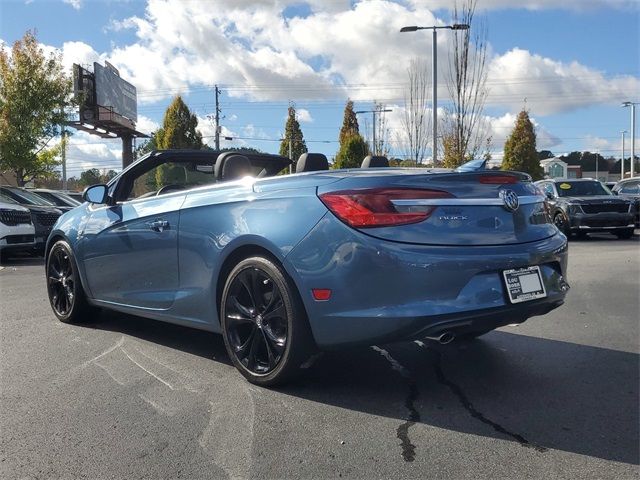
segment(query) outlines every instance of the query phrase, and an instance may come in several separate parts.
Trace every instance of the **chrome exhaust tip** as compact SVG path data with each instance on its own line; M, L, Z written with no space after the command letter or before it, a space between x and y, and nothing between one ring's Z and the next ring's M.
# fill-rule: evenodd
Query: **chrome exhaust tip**
M439 336L438 341L440 344L445 345L450 343L455 339L455 335L450 332L446 332Z

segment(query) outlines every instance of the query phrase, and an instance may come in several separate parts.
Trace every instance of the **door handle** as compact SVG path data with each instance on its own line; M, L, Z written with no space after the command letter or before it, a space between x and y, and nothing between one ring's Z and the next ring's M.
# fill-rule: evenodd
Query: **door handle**
M151 230L158 231L156 232L161 232L165 229L169 227L169 222L165 220L157 220L155 221L147 223Z

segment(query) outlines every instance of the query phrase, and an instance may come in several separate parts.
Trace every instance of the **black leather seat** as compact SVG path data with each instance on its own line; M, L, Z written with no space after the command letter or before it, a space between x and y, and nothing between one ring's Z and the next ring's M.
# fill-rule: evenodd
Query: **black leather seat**
M328 161L325 155L318 153L303 153L299 158L296 164L296 173L305 172L328 170L329 166Z
M369 155L364 158L360 168L376 168L389 167L389 163L388 159L384 156L377 156Z
M214 171L215 177L217 182L234 180L239 179L252 174L251 164L248 158L245 156L235 152L224 152L217 157Z

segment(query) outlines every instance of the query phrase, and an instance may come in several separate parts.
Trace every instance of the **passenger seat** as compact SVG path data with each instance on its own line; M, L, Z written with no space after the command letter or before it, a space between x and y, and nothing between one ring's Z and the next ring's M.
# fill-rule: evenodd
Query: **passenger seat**
M236 180L252 174L251 164L248 158L245 156L235 152L223 152L217 158L214 170L215 177L217 182Z
M360 168L378 168L389 167L389 160L384 156L377 156L369 155L364 158Z
M296 164L296 173L305 172L328 170L329 166L328 161L325 155L318 153L303 153L299 158Z

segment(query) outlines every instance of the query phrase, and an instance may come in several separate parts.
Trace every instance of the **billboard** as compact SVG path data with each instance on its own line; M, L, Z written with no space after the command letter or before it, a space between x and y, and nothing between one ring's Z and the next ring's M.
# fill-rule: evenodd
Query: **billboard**
M137 98L136 87L130 83L122 79L114 68L109 65L105 67L94 62L95 94L95 103L99 106L110 108L117 114L127 118L133 122L137 122Z

